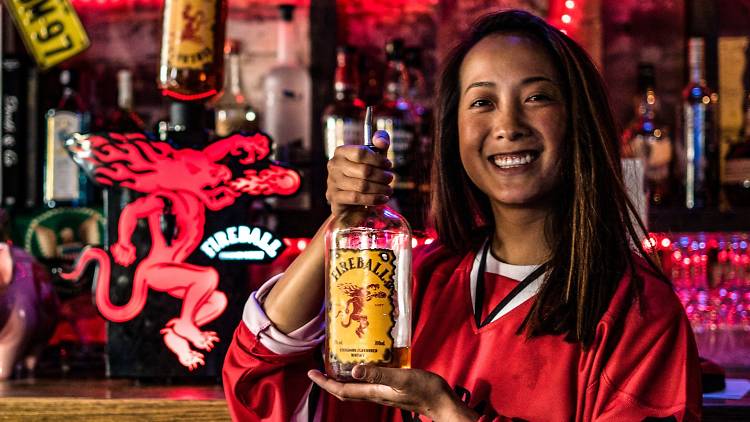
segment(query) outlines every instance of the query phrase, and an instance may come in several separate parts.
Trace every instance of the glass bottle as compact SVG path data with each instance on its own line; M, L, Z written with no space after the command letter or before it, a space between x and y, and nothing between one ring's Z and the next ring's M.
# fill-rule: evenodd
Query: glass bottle
M295 210L309 210L311 206L311 197L308 177L311 164L311 148L312 106L311 97L312 83L307 69L300 65L297 59L293 14L295 5L279 5L281 17L278 26L277 64L269 71L264 80L265 107L263 128L271 137L274 143L273 159L292 164L300 171L303 180L299 192L295 197L274 199L277 208Z
M743 100L743 124L740 132L739 141L730 146L726 156L724 177L722 182L724 191L730 204L735 207L750 207L750 44L746 47L745 54L745 68L743 76L743 87L744 91Z
M258 112L251 106L246 97L242 79L241 58L241 43L236 40L228 40L225 47L227 70L225 74L225 89L214 105L215 123L215 131L217 136L224 137L234 132L244 131L249 132L256 132L260 129L258 125L259 119Z
M326 230L326 280L325 284L326 316L326 335L324 355L325 370L329 376L341 381L353 381L351 374L353 366L361 363L400 368L410 367L411 318L411 232L409 225L403 217L385 205L354 207L341 214L330 222ZM366 145L372 148L372 124L365 127L364 136ZM371 114L368 107L368 115L365 120L369 123Z
M227 0L165 0L163 15L163 27L158 84L164 95L183 101L201 100L210 97L221 91L223 80L223 54L227 9Z
M668 202L671 177L670 173L673 157L673 146L668 128L659 122L657 116L659 104L655 89L655 77L654 66L649 63L639 63L638 68L638 96L635 113L635 117L623 133L622 142L622 158L642 159L645 170L645 185L648 193L650 206L661 206Z
M362 137L363 118L365 109L364 104L357 94L357 89L359 82L357 69L353 61L354 49L349 46L342 46L337 49L337 65L334 82L335 101L326 107L323 114L324 140L325 152L328 159L332 158L337 146L357 144Z
M56 108L50 109L46 114L46 152L43 197L45 204L51 208L60 205L85 206L89 203L92 189L86 175L71 158L66 148L65 143L72 135L78 133L83 134L88 132L91 119L91 115L85 103L75 89L76 79L71 70L62 70L60 74L60 82L63 87L63 92Z
M118 92L117 108L112 114L109 120L108 129L120 133L130 133L143 132L145 129L145 124L141 117L134 111L133 101L133 94L132 71L123 69L117 72Z
M687 209L702 208L716 205L718 197L719 179L719 158L717 130L715 121L718 96L710 90L705 81L704 38L689 38L688 51L688 57L690 80L683 92L682 119L684 160L683 173L683 183L685 192L684 203Z
M404 43L402 39L393 39L386 44L387 62L384 78L384 89L382 102L375 109L375 123L377 130L384 130L388 132L391 140L391 146L388 152L388 157L393 164L394 179L393 183L394 193L392 200L392 206L400 211L409 220L416 218L418 199L416 194L415 169L414 165L416 154L416 123L411 104L408 100L409 82L408 73L403 60Z

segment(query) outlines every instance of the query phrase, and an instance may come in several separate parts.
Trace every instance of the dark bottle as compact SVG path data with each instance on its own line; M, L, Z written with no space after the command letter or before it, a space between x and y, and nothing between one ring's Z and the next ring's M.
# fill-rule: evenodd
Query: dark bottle
M251 106L246 97L242 79L241 58L240 54L241 46L240 42L236 40L228 40L225 46L227 70L225 74L225 90L213 105L215 117L215 131L217 136L224 137L239 131L255 132L259 131L259 116L257 110Z
M683 166L684 206L689 209L715 206L718 200L719 180L719 159L716 113L718 98L707 86L705 78L705 39L696 37L689 40L688 51L688 59L690 80L683 92L682 119L683 149L684 154L682 158Z
M75 133L83 134L89 132L91 118L91 114L86 104L76 90L77 84L77 76L72 70L62 70L60 74L60 82L63 87L62 95L56 107L48 111L45 117L46 121L46 152L43 197L45 204L50 208L60 205L85 206L92 201L93 189L85 174L71 158L66 147L66 143Z
M364 113L365 109L363 101L358 97L357 90L359 79L357 69L354 63L354 49L348 45L337 48L337 65L334 80L334 86L335 98L334 102L326 107L323 113L322 121L324 130L324 149L328 159L332 158L336 147L343 145L352 145L361 143Z
M223 54L227 9L227 0L166 0L163 13L163 29L158 82L163 94L178 100L185 101L199 100L214 96L222 89L224 64Z
M622 158L634 158L643 160L645 172L645 184L650 204L654 206L661 206L668 202L671 178L670 171L672 164L674 152L673 144L667 127L658 120L658 110L659 104L655 89L655 77L654 66L649 63L639 63L638 68L638 96L636 101L635 116L623 133L622 142Z
M124 68L117 73L118 89L118 94L117 107L110 117L107 125L109 130L120 133L128 133L143 132L145 129L145 124L140 116L134 111L133 104L133 93L132 72Z
M395 177L393 184L394 192L392 205L409 221L415 221L415 216L418 200L416 193L415 170L415 160L417 139L416 134L416 121L412 106L408 99L409 82L408 73L403 60L404 54L404 45L402 39L394 39L386 44L387 61L384 79L383 101L375 108L375 123L377 130L385 130L390 134L391 146L388 152L388 157L393 164L393 170Z
M744 92L743 101L743 123L738 142L731 145L726 156L724 177L723 182L723 189L730 204L735 207L750 207L750 44L745 51L745 68L743 76L743 88Z

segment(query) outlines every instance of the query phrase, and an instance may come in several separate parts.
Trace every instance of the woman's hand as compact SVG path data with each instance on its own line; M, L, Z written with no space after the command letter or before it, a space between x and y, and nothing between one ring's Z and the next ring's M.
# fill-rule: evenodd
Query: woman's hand
M362 401L369 401L414 412L436 421L475 421L480 416L467 407L455 396L447 382L439 376L427 371L416 369L407 369L385 368L372 365L356 365L352 371L352 377L363 382L356 383L342 383L328 378L319 371L313 370L308 372L308 376L319 386L341 400Z
M386 156L390 143L387 131L377 131L373 137L373 145L381 151L381 153L376 152L365 146L359 145L346 145L336 148L334 155L328 163L328 173L326 197L331 206L331 210L334 215L338 215L349 206L356 205L378 205L386 203L393 192L389 184L393 179L393 173L388 170L393 166Z

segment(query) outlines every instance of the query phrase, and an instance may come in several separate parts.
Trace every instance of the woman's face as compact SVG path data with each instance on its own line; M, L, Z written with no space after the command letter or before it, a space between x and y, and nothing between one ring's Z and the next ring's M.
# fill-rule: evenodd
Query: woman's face
M542 46L526 37L509 34L487 36L469 51L460 67L460 96L458 116L459 142L461 161L469 177L489 198L493 206L537 206L557 184L562 146L566 132L567 116L561 81L552 60Z

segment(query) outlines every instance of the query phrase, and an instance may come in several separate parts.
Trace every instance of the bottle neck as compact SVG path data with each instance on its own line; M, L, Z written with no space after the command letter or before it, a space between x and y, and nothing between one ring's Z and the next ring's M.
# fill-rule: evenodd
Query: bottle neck
M652 120L654 116L657 104L657 101L654 89L653 87L647 87L642 93L640 99L637 109L637 114L642 118Z
M692 38L689 40L688 51L688 61L690 82L693 84L701 84L705 79L704 50L704 40L701 38Z
M344 61L343 64L340 60L335 72L334 85L335 96L337 101L348 100L354 100L357 96L356 94L358 77L355 69Z
M120 80L118 88L118 107L121 109L130 111L133 107L133 90L132 85L130 81L126 81Z
M294 30L293 23L283 20L279 22L277 33L277 63L285 65L292 65L296 64L295 52L293 47L294 37Z
M236 97L237 96L244 96L241 69L241 59L239 55L240 54L232 53L228 56L228 61L229 65L228 69L227 82L229 92Z

